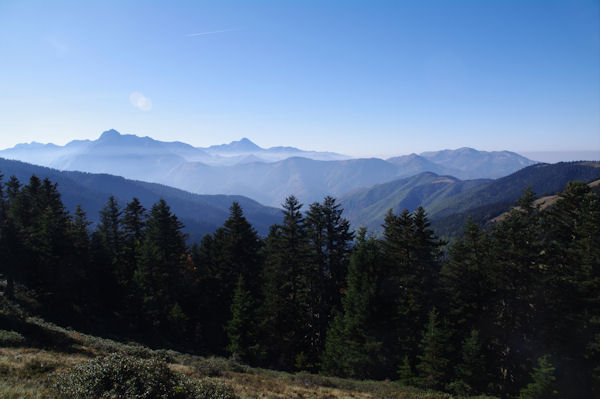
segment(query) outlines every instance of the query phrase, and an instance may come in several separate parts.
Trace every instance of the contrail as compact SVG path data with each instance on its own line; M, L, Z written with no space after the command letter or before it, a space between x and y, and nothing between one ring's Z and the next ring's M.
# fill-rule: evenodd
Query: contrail
M195 33L188 34L185 36L189 37L193 37L197 36L213 34L220 33L235 31L240 30L238 29L223 29L225 30L220 30L210 31Z

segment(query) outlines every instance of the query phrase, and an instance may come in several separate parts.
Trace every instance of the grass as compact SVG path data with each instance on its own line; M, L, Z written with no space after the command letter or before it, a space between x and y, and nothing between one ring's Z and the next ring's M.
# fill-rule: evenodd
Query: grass
M56 384L57 376L97 357L118 353L141 359L159 359L166 362L170 370L191 384L214 383L231 386L240 399L260 398L265 399L425 399L448 399L453 396L443 393L426 391L411 387L406 387L390 381L361 381L310 374L305 372L289 373L250 367L226 358L203 357L167 350L155 350L133 343L123 343L89 335L63 328L35 317L28 317L15 305L0 297L0 321L11 321L11 330L0 330L0 334L10 345L0 344L0 399L20 398L43 399L57 399L63 397L52 387Z

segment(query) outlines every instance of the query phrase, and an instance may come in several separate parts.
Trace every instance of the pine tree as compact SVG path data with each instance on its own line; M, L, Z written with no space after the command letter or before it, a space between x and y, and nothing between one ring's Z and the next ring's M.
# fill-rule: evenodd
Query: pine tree
M91 301L90 294L92 285L95 284L95 280L90 269L90 255L91 247L89 227L91 223L88 221L87 216L81 205L77 205L72 222L70 225L70 233L73 244L71 255L71 262L74 266L72 271L73 275L70 285L73 292L76 303L87 305Z
M250 293L245 287L244 279L241 274L237 280L232 302L231 307L231 318L227 324L226 329L227 335L229 339L229 344L226 349L233 357L241 359L248 362L254 362L259 353L256 335L256 322L255 303Z
M353 234L350 229L348 220L342 217L343 210L333 197L328 196L324 199L323 204L315 203L311 204L306 216L306 223L309 249L310 253L310 320L311 329L307 356L312 364L316 364L324 348L326 333L336 311L341 311L341 292L345 289L349 257Z
M402 361L402 363L398 369L398 382L403 385L412 385L415 379L414 376L408 355L405 355Z
M555 369L551 362L549 361L548 356L541 356L537 362L537 367L534 368L531 374L531 378L533 381L520 391L519 399L548 399L553 397L557 397L557 393L555 389L555 381L556 379L554 375Z
M124 242L121 221L121 217L122 211L115 197L111 195L105 205L101 210L99 216L99 222L96 226L95 230L92 234L91 241L90 269L96 280L96 285L92 288L93 292L91 294L95 299L96 305L102 309L114 312L124 301L123 291L119 284L119 279Z
M145 238L141 251L140 259L134 277L142 298L142 308L146 324L166 332L171 327L179 326L185 317L178 311L178 294L181 289L182 274L186 256L185 236L182 232L183 225L175 215L171 213L170 208L163 199L153 205L147 222Z
M469 219L464 227L464 236L456 241L449 250L450 258L444 265L441 272L442 283L445 294L449 301L447 305L451 323L458 332L458 336L463 337L469 333L469 328L480 328L486 317L490 303L491 282L489 277L491 258L491 243L487 233Z
M338 313L328 331L323 360L322 369L327 373L356 378L380 378L385 376L382 369L382 359L383 350L382 343L377 340L376 330L379 326L373 310L374 301L378 288L378 274L382 259L382 255L379 242L373 238L366 238L366 230L362 229L359 233L354 250L351 256L348 274L348 287L342 299L343 313Z
M133 277L134 273L137 267L137 262L141 255L141 250L144 239L146 220L146 210L137 198L133 198L126 206L119 221L122 227L122 255L115 271L117 275L117 279L118 283L124 291L124 297L129 296L127 293L132 291ZM128 304L132 301L127 300Z
M14 274L11 257L9 253L11 250L9 246L10 239L8 215L8 203L5 199L4 188L2 181L3 175L0 174L0 272L3 274L7 281L6 287L4 292L4 296L10 299L14 298Z
M420 347L422 353L418 356L419 362L417 366L420 384L427 388L442 388L447 380L447 374L449 361L447 357L447 332L439 325L438 314L434 308L429 313L429 319L422 336Z
M461 353L461 361L455 368L457 379L451 384L451 388L459 395L465 396L484 391L486 382L485 361L479 335L479 330L472 330L469 336L463 342Z
M595 315L600 314L600 278L600 198L592 191L588 185L580 182L570 182L555 204L545 212L542 222L546 234L541 262L546 267L542 268L540 279L545 301L536 314L540 328L539 339L548 343L554 350L551 355L560 358L560 371L557 375L561 380L570 381L576 379L580 382L572 386L571 391L581 396L600 395L600 372L600 346L596 343L600 334L600 318Z
M530 189L526 189L523 195L517 202L518 207L512 210L506 218L495 227L493 234L493 256L495 261L491 263L490 274L493 291L491 317L493 328L489 328L490 335L489 339L493 346L497 383L500 388L500 393L504 395L516 393L527 377L526 372L522 365L527 363L533 356L537 326L535 322L535 313L540 301L539 295L542 291L540 278L542 268L539 263L542 250L542 229L540 225L540 209L535 203L536 196Z
M296 359L306 358L302 353L308 345L310 297L309 280L310 273L308 245L304 220L300 211L302 206L295 197L289 196L283 205L284 218L281 226L272 226L267 240L264 279L264 301L261 313L262 324L261 328L264 338L263 346L267 351L267 361L270 365L289 370L296 368L312 367L312 365L297 364Z
M420 338L412 326L417 325L425 325L427 318L427 310L435 305L438 294L438 286L440 266L439 255L439 247L443 244L434 236L423 208L418 208L413 214L405 210L398 216L390 210L386 216L384 223L383 246L386 258L385 280L379 300L378 306L387 311L388 325L381 328L389 334L384 339L385 345L394 357L395 369L404 356L408 355L411 362L416 359Z
M245 286L256 305L262 296L261 290L262 286L261 280L263 259L262 251L263 243L255 230L245 217L242 209L238 202L233 202L229 216L222 226L211 235L206 236L199 247L195 251L195 265L199 268L198 283L196 287L196 295L202 303L202 308L197 310L197 303L194 311L201 315L203 325L205 343L215 352L221 354L226 352L227 338L224 328L231 318L231 307L237 280L241 275Z

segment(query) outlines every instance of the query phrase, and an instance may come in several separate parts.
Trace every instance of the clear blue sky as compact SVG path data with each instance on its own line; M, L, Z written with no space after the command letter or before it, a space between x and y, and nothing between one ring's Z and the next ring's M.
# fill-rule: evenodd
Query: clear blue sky
M247 1L99 1L0 1L0 149L28 141L64 143L76 138L95 138L107 128L163 140L179 140L199 146L222 143L247 137L262 146L286 145L358 155L393 155L465 146L486 150L508 149L522 151L600 150L600 2L596 0L541 1Z

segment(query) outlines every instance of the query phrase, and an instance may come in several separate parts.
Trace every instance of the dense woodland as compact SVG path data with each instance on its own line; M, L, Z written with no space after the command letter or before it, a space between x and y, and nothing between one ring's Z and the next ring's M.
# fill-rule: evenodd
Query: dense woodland
M363 229L353 233L340 205L330 196L305 208L292 196L285 200L281 224L272 226L268 235L262 239L244 217L242 208L234 202L224 225L189 248L179 220L162 199L147 211L135 197L125 205L110 197L100 215L100 222L92 228L82 208L70 214L63 204L55 183L32 176L26 185L11 177L0 185L0 272L6 280L4 295L13 298L19 289L34 292L44 317L94 333L204 354L230 355L249 364L285 370L301 370L364 379L392 379L408 384L463 394L489 393L502 397L552 397L553 391L562 397L599 397L600 387L600 199L585 183L570 182L556 203L544 210L534 205L535 195L528 189L505 219L486 230L468 221L461 239L447 244L436 237L422 208L395 214L391 210L383 221L383 235L375 237Z

